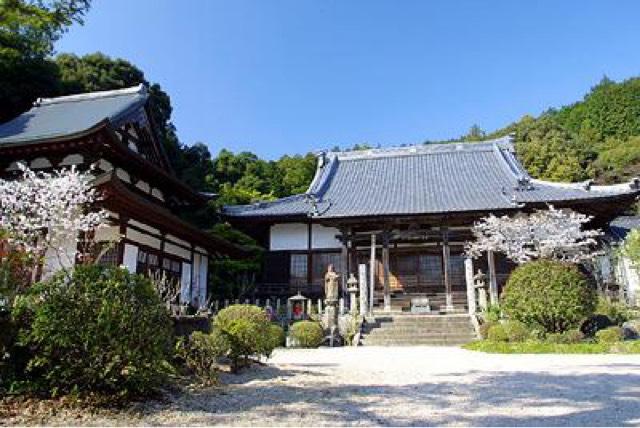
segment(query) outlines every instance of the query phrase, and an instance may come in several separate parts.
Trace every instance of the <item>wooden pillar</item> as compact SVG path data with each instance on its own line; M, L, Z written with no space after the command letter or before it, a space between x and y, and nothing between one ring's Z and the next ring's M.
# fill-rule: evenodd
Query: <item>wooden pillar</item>
M384 301L384 310L389 313L391 310L390 281L389 283L389 234L386 230L383 235L382 261L383 265L383 279Z
M490 301L491 305L496 305L499 303L498 294L497 280L495 262L495 255L493 251L488 251L487 254L488 263L489 279L489 293Z
M453 303L452 288L450 274L450 249L448 239L448 232L445 228L442 233L443 266L444 279L445 293L445 311L453 311Z
M369 313L373 313L374 295L375 289L376 267L376 234L372 232L371 237L370 259L369 268L369 278L370 280L369 285L370 289L369 300Z
M467 299L468 313L472 315L476 313L477 309L476 304L475 289L473 269L473 259L470 257L465 257L465 275L467 295Z
M348 277L349 253L349 241L348 234L346 230L342 230L342 238L341 261L341 266L340 270L341 278L341 285L342 295L346 295L346 284Z

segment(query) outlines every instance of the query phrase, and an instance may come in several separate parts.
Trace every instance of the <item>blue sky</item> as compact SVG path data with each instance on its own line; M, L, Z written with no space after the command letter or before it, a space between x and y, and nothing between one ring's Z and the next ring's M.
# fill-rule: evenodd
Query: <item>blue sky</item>
M175 125L182 141L189 144L199 141L207 143L215 155L221 148L252 151L267 159L339 145L345 147L358 143L387 146L462 136L474 122L489 131L529 114L537 114L548 107L563 105L577 100L605 75L617 80L640 74L640 1L598 1L466 1L228 0L95 0L84 26L74 26L57 44L57 51L83 54L98 51L129 60L144 70L149 81L160 83L172 98Z

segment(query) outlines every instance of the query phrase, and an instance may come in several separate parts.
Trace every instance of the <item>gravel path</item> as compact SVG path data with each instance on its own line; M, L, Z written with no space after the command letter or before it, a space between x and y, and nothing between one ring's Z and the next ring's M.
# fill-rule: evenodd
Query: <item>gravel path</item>
M363 347L308 350L279 350L267 366L255 368L238 376L224 376L225 387L178 394L163 402L152 402L137 410L115 415L83 415L72 421L64 412L45 421L50 424L85 424L254 425L288 425L303 426L326 425L571 425L640 425L640 357L627 355L489 355L454 348L426 347L384 348Z

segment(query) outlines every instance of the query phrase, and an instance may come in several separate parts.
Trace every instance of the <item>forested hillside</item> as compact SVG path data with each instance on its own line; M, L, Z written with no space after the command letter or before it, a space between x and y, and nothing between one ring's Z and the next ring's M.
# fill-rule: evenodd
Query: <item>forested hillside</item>
M602 183L618 182L640 174L640 78L632 78L619 83L604 78L587 93L581 101L558 109L550 109L536 118L529 116L525 116L517 122L485 136L491 138L508 134L514 134L518 156L530 173L535 177L558 181L574 181L592 179Z
M220 147L215 140L188 145L180 141L171 120L172 107L170 98L159 85L147 81L142 70L125 60L111 58L101 52L81 57L70 54L53 55L53 44L73 22L80 22L90 7L90 0L70 0L36 3L19 0L9 0L0 4L0 121L7 120L28 108L36 97L63 95L89 91L114 89L145 83L150 89L154 119L160 127L161 139L167 150L176 174L196 190L220 194L214 210L222 204L247 203L253 200L275 198L303 192L312 178L315 168L314 156L310 154L283 155L279 160L265 160L250 152L233 153L221 147L214 157L208 147ZM517 122L487 134L475 125L461 139L472 141L514 134L520 159L533 176L553 180L574 181L592 178L599 182L619 181L640 173L640 78L634 78L618 83L605 78L586 94L583 100L567 106L547 111L537 117L525 116ZM355 150L367 147L355 146Z

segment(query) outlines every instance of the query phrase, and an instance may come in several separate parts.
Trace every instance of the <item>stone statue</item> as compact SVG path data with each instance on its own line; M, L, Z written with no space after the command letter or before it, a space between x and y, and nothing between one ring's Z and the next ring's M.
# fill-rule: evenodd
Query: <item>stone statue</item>
M333 264L330 264L324 278L325 286L325 299L328 301L337 301L339 297L338 294L339 287L338 284L339 275L335 272Z

